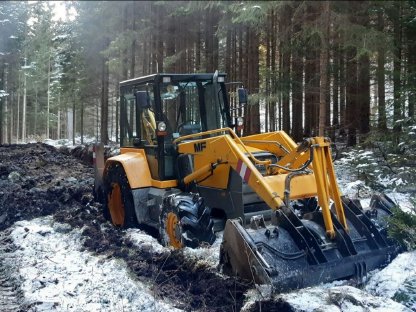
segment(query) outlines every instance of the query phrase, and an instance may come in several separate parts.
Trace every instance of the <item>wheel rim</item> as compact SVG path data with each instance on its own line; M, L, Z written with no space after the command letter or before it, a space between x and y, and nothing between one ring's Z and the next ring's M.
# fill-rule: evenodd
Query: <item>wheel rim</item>
M124 223L125 214L124 205L122 199L121 189L119 184L117 183L112 183L111 187L111 191L108 195L108 206L112 221L113 224L118 226L122 226Z
M180 229L179 222L178 218L176 214L172 212L169 212L166 218L166 232L168 236L170 245L177 249L182 248L182 243L180 239L181 232Z

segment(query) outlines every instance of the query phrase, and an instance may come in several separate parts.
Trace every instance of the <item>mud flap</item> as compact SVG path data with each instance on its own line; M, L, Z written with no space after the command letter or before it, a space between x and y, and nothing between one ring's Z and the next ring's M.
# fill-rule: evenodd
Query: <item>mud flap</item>
M253 281L258 284L268 284L271 282L266 270L269 266L258 251L257 247L252 239L248 234L238 219L229 219L226 223L223 236L223 240L220 251L220 263L223 264L223 270L230 275L236 275L244 279Z

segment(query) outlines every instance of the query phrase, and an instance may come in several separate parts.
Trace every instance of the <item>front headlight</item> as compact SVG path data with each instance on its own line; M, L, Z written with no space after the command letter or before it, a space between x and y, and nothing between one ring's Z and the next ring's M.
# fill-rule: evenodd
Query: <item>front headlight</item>
M160 132L165 132L166 130L166 123L162 121L158 123L157 126L157 130Z
M243 117L237 117L236 120L236 126L239 127L243 126L244 122L244 121Z

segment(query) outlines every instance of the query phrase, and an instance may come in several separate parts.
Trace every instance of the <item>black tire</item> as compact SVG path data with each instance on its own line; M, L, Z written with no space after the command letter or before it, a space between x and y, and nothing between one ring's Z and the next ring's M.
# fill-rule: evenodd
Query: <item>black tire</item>
M106 176L104 177L103 188L103 213L105 218L110 221L116 226L124 228L137 227L138 224L134 207L134 203L131 189L124 169L120 163L115 163L108 168ZM112 209L111 206L112 200L116 202L120 201L120 206L114 209L114 202ZM117 185L118 185L120 194L119 198L115 198L117 190Z
M195 248L203 244L207 244L211 245L215 240L216 237L213 231L213 221L210 215L210 208L205 205L203 198L196 194L186 193L182 193L178 195L172 195L164 199L163 207L160 219L160 239L163 245L168 246L172 246L176 248L180 248L185 246ZM173 217L173 226L168 222L172 222Z

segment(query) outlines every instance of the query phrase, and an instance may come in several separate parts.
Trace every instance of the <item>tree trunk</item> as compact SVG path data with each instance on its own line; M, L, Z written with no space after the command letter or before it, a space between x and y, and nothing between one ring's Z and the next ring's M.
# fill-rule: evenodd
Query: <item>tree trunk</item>
M33 134L36 135L37 135L38 124L37 119L38 121L38 109L39 105L38 100L38 85L36 84L35 88L35 92L34 115L34 127Z
M249 27L246 27L245 36L245 42L244 57L245 61L244 72L244 80L249 91L249 93L252 87L251 85L250 68L250 66L253 64L246 61L250 58L250 53L251 49L250 45L252 42L250 39ZM244 127L244 131L245 135L253 133L251 131L252 124L251 126L252 119L250 115L251 110L251 106L246 104L245 108L244 117L245 115L244 122L245 122Z
M124 45L121 50L121 56L120 54L121 62L121 74L122 80L127 80L128 78L128 50L127 45ZM127 35L128 29L128 12L129 8L127 3L126 3L121 7L122 21L122 32Z
M173 57L175 54L175 17L171 15L168 19L169 25L168 23L168 28L166 34L166 57ZM170 59L169 63L164 65L166 67L166 71L169 72L174 72L175 64Z
M75 100L73 97L72 102L72 134L72 140L74 146L75 144L76 126L76 111Z
M254 28L250 28L249 31L250 36L249 40L252 41L250 45L250 54L249 58L251 62L249 66L250 67L249 76L248 76L251 81L249 84L251 89L251 93L258 94L259 92L259 49L258 51L259 43L259 38L260 34L255 31ZM260 120L259 101L257 100L250 106L251 110L249 118L251 119L251 126L250 133L260 133L261 129L260 128Z
M18 73L18 81L17 100L17 109L16 128L16 144L20 143L19 142L20 128L20 101L21 83L21 73Z
M11 115L11 109L9 109L9 98L11 97L8 86L8 65L7 63L5 64L4 73L3 89L7 94L9 94L4 97L5 120L5 128L4 126L5 132L5 137L4 135L5 141L9 144L11 144L11 129L10 127L10 131L8 131L9 126L9 122L11 125L11 116L9 116L9 114Z
M376 72L377 77L378 95L378 128L382 131L387 130L386 115L385 89L385 55L384 46L380 44L378 48L377 59L377 74ZM383 11L379 10L377 14L377 30L383 33L384 29L384 20Z
M81 140L81 144L84 144L84 105L82 100L81 99L80 116L80 132Z
M407 41L408 49L408 64L407 68L408 76L408 115L411 119L415 117L416 97L416 26L412 23L408 23L406 30Z
M366 54L360 56L359 61L358 91L359 99L358 105L360 108L359 117L360 115L360 131L363 136L362 141L370 131L370 63L369 56L366 52Z
M340 48L339 53L339 70L340 92L340 102L339 108L340 122L340 135L345 135L346 117L345 119L346 113L346 87L345 66L345 62L344 57L345 53L344 49Z
M271 40L270 36L272 31L271 30L270 32L272 24L270 11L267 15L267 28L265 36L266 54L266 60L265 83L265 102L264 131L268 133L270 128L269 124L270 118L269 119L270 113L270 80L271 54L270 56L271 50Z
M339 38L337 33L335 36L335 40L333 52L333 65L332 69L333 74L332 103L332 123L334 130L339 126L339 84L340 80L339 69L340 71L339 64L339 44L338 42Z
M348 129L347 138L347 146L352 146L356 145L357 116L357 63L356 59L357 53L356 48L352 47L348 47L346 54L347 58L346 67L346 101L348 104L346 107L346 121Z
M25 70L23 70L24 79L23 84L23 99L22 118L22 141L25 142L26 142L26 117L27 99L27 82ZM25 69L27 65L27 59L25 56Z
M282 79L283 75L282 67L283 60L282 47L283 45L280 41L279 46L279 69L278 88L278 130L282 130L282 105L283 95L282 97L283 91L282 89L283 87Z
M277 81L276 77L278 74L276 71L276 38L275 31L276 31L274 10L272 8L271 13L271 31L270 38L271 42L270 46L271 52L271 94L273 97L272 101L271 101L269 114L270 120L269 124L270 126L270 131L276 131L276 102L277 86L276 81Z
M206 14L205 19L205 23L204 27L205 35L205 68L206 72L213 72L214 70L213 55L213 36L212 13L210 9Z
M164 24L165 19L163 15L164 14L163 7L159 5L157 10L158 18L157 26L158 28L158 32L157 53L157 71L160 73L164 71L164 44L163 35L165 31ZM135 30L135 22L133 25Z
M135 16L136 8L136 4L134 1L132 4L132 17L133 15L132 22L132 26L133 36L134 36L131 44L130 53L130 79L134 78L135 76L136 56L136 48L137 44L136 41L136 20Z
M293 45L292 54L292 120L292 135L295 141L298 142L302 141L303 137L303 47L302 49L303 44L300 40L296 40ZM301 31L300 24L296 24L293 30L295 35Z
M5 115L4 110L4 97L0 96L0 145L4 143L4 119ZM3 61L0 65L0 90L4 90L4 79L5 65Z
M359 59L358 82L358 105L357 107L361 108L357 111L359 118L359 128L361 133L360 140L362 143L370 131L370 61L368 52L360 55ZM366 2L361 4L362 13L359 14L359 24L368 29L369 23L369 19L368 6Z
M202 37L201 22L199 19L197 22L197 30L195 48L195 54L196 52L195 59L195 70L198 71L201 69L201 43Z
M393 84L394 94L393 117L393 121L394 125L393 127L395 132L401 132L401 126L397 122L402 119L402 114L401 91L401 68L402 36L402 32L400 20L401 14L401 2L394 2L393 27L394 37L394 50L393 73Z
M321 52L320 57L320 77L321 81L320 86L320 98L319 121L319 136L325 136L325 131L327 116L327 99L328 79L328 66L329 44L330 16L330 2L326 0L323 4L323 17L324 15L323 32L324 36L323 36Z
M282 98L283 130L289 134L291 129L290 122L290 71L291 49L290 47L291 43L291 31L290 33L291 25L291 18L292 12L291 7L286 3L282 9L281 22L282 29L281 30L281 35L283 42L283 50L281 50L282 55Z
M50 51L49 49L48 61L48 65L47 84L47 102L46 127L46 138L49 139L50 137L50 82L51 70L51 66Z
M109 141L108 134L108 96L109 76L109 72L108 63L107 61L104 57L102 60L102 66L101 89L101 126L100 130L101 142L104 144L108 144L108 139Z

